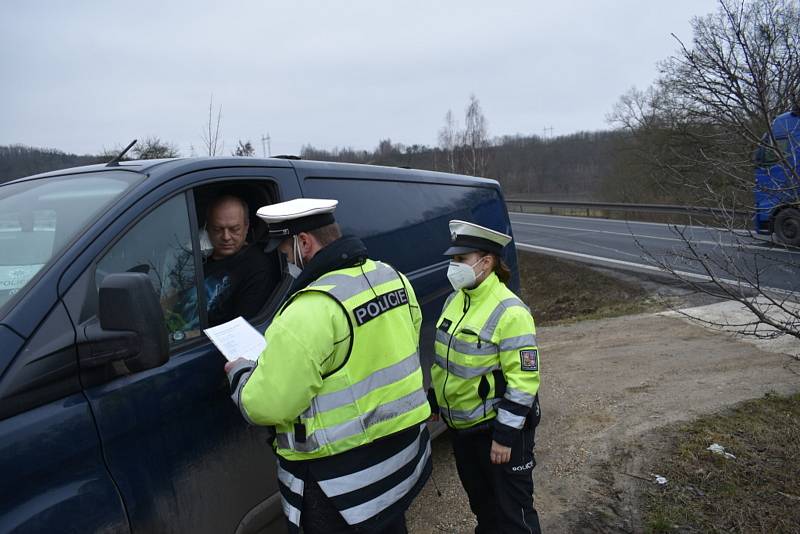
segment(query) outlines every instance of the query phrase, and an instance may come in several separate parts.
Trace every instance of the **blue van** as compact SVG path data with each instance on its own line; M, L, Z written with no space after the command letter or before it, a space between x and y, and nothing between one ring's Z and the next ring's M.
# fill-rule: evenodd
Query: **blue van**
M219 194L233 191L247 201L253 214L260 206L299 197L335 198L340 201L336 216L344 232L362 237L374 259L387 261L409 276L424 310L423 363L427 373L432 361L434 322L450 289L446 276L449 219L465 219L512 234L500 186L493 180L414 170L281 159L203 158L125 162L64 170L17 180L0 186L0 510L0 532L101 532L218 533L281 532L284 528L272 452L263 428L247 426L230 399L221 355L201 332L207 325L201 238L206 206ZM291 288L285 261L274 252L275 278L261 310L250 322L263 332ZM263 224L252 216L250 242L265 243ZM507 246L505 260L515 274L511 289L518 290L515 249ZM192 306L179 297L193 290L197 296Z

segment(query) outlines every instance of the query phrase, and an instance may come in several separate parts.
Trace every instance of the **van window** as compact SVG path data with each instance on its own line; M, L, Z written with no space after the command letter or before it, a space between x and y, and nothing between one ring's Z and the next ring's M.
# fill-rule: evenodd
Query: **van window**
M766 144L759 146L755 154L755 161L758 166L768 167L776 164L781 161L779 154L774 148L770 148L764 145L769 143L769 137L765 136L762 142ZM791 146L788 138L778 138L776 141L776 148L782 152L785 158L789 161L791 161Z
M199 242L203 259L203 274L208 325L214 326L241 316L247 319L254 319L262 313L282 278L281 264L276 250L268 254L263 251L268 240L266 223L257 216L257 210L262 206L274 203L277 193L274 182L267 179L260 180L220 181L194 188L194 196L197 219L199 226ZM221 255L214 257L213 236L208 234L212 227L207 220L216 201L223 198L233 198L243 202L247 209L248 229L242 249L235 255Z
M143 218L120 239L102 258L97 264L95 277L98 288L107 274L127 272L139 272L147 274L159 298L166 322L171 346L200 335L200 319L198 307L194 250L191 235L189 213L185 195L181 194L167 201Z
M75 237L108 206L134 184L143 178L141 174L123 171L106 172L39 179L4 185L0 189L0 307L27 284L52 258L58 257L65 245Z

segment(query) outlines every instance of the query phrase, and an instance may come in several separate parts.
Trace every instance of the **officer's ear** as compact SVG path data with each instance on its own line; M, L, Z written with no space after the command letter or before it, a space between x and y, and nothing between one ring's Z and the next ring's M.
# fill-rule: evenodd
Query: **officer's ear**
M309 257L316 253L319 248L317 240L315 239L313 235L307 232L300 232L297 236L299 248L301 253L304 258Z

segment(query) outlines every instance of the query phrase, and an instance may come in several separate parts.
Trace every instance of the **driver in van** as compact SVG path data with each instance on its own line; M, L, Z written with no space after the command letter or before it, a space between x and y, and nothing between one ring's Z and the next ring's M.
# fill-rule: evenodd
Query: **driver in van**
M240 316L247 318L255 316L264 304L275 282L279 277L275 264L257 244L248 244L246 240L249 228L249 212L247 203L240 198L232 195L223 195L216 198L207 209L206 228L213 249L205 263L204 272L209 324L213 326L226 322Z

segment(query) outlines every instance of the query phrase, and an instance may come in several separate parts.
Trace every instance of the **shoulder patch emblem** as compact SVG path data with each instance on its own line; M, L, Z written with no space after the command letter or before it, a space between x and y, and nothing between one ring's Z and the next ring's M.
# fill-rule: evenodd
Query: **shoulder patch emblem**
M520 350L521 370L523 371L538 371L538 350L536 349Z

